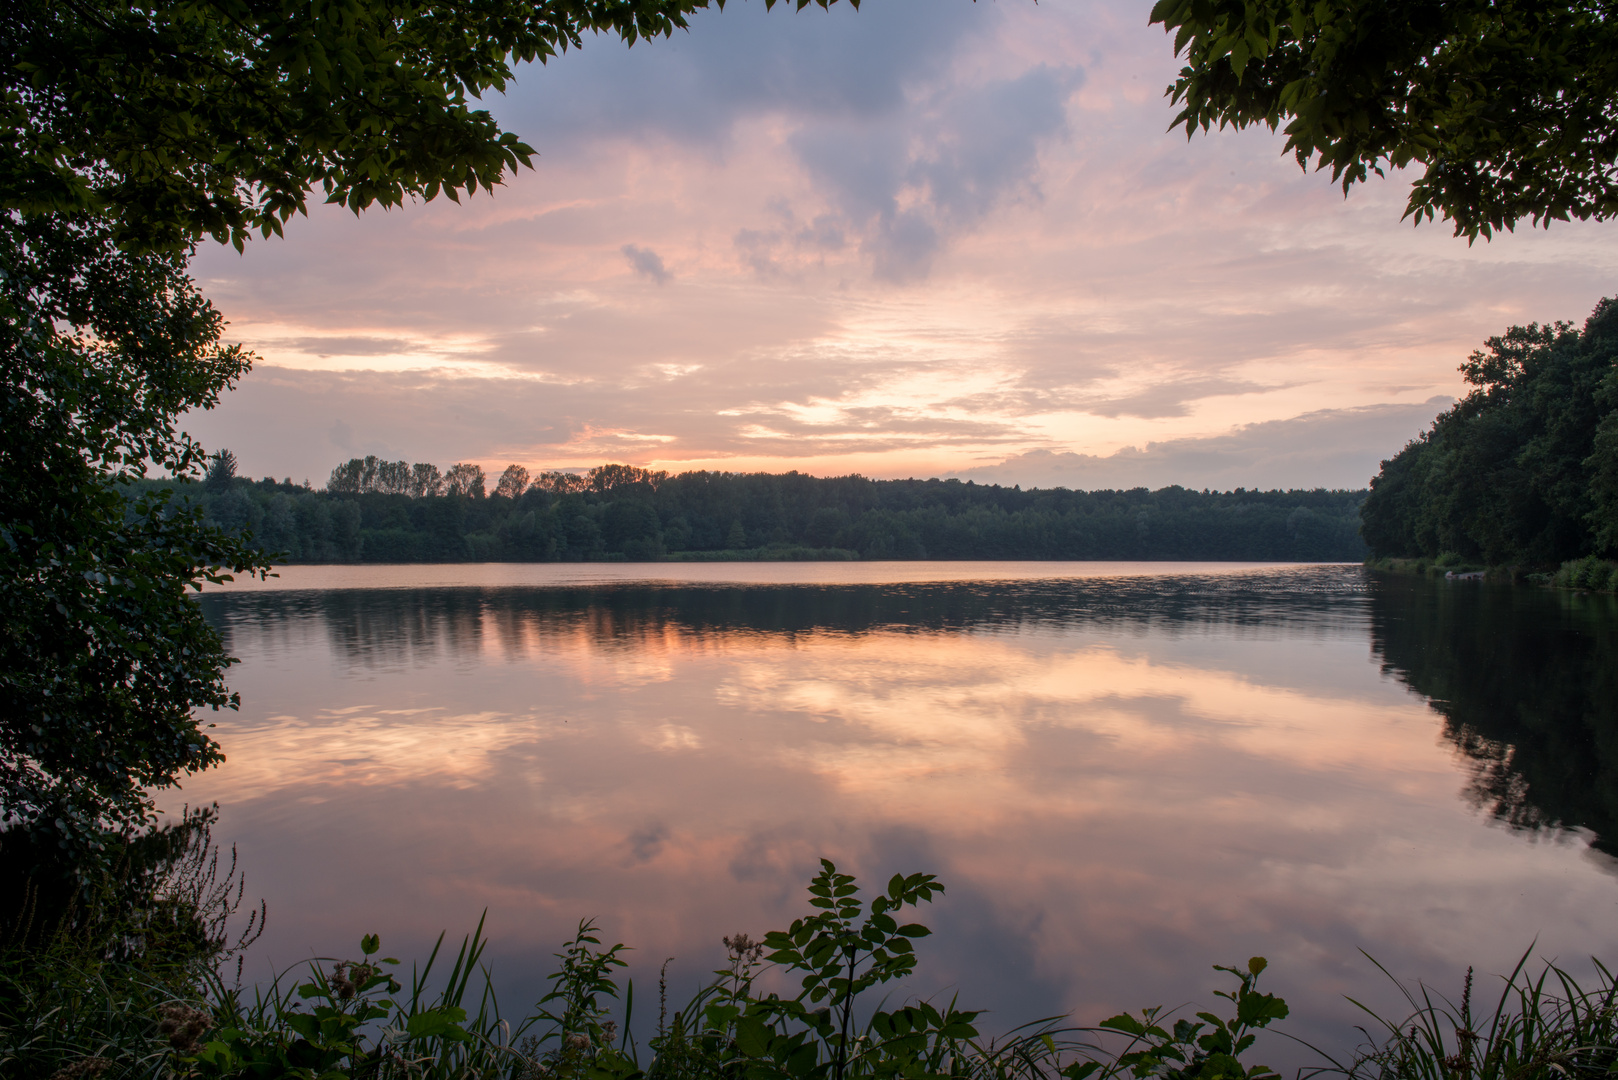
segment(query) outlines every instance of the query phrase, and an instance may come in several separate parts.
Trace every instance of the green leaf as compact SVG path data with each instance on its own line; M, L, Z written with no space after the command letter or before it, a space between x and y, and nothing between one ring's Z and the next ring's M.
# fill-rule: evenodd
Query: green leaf
M457 1042L472 1036L461 1027L466 1019L465 1009L457 1007L447 1007L438 1009L429 1009L409 1017L406 1023L406 1032L411 1039L434 1038L447 1038Z
M746 1056L756 1058L767 1056L773 1032L761 1017L748 1016L741 1019L736 1026L735 1040L738 1049Z
M1142 1022L1127 1014L1120 1014L1103 1020L1098 1025L1102 1029L1112 1030L1131 1035L1138 1036L1145 1035L1146 1027Z
M282 1015L283 1022L291 1029L312 1042L321 1038L321 1027L315 1016L306 1013L294 1012Z
M1241 1023L1255 1027L1263 1027L1274 1020L1286 1018L1289 1014L1289 1008L1283 999L1271 994L1262 994L1249 992L1241 995L1238 1002L1237 1017Z
M1160 23L1169 23L1176 15L1183 4L1183 0L1157 0L1149 15L1148 25L1154 25Z

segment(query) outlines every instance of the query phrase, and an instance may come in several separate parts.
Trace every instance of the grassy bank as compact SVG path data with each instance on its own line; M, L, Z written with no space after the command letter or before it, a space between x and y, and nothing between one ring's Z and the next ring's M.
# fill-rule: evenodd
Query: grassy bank
M907 917L945 890L930 874L897 875L866 904L854 879L825 861L809 888L809 911L784 931L725 939L728 959L709 984L673 1010L660 984L654 1034L638 1043L635 986L616 982L624 945L605 946L589 922L559 952L551 990L522 1017L503 1016L482 967L482 925L449 957L438 948L406 979L374 935L361 940L358 959L314 961L255 991L235 988L212 967L190 968L88 957L69 940L0 962L0 1075L51 1080L241 1078L317 1080L541 1080L835 1080L951 1077L966 1080L1263 1080L1278 1075L1253 1059L1256 1034L1289 1016L1285 1000L1257 989L1265 960L1219 968L1218 1006L1187 1016L1150 1008L1075 1027L1062 1018L1035 1021L994 1040L981 1035L974 1010L914 999L891 1007L878 988L916 969L914 942L930 932ZM1618 1063L1618 986L1599 964L1597 984L1588 990L1551 964L1530 975L1524 958L1485 1005L1476 1005L1470 971L1456 1004L1422 987L1407 992L1408 1016L1361 1015L1359 1029L1370 1040L1348 1061L1321 1057L1299 1077L1335 1074L1354 1080L1562 1080L1609 1075ZM790 999L753 990L757 976L773 964L802 989Z
M1618 593L1618 562L1591 557L1564 562L1557 568L1522 566L1488 566L1449 555L1434 558L1376 558L1366 560L1365 565L1372 570L1438 579L1476 575L1487 581L1591 592Z

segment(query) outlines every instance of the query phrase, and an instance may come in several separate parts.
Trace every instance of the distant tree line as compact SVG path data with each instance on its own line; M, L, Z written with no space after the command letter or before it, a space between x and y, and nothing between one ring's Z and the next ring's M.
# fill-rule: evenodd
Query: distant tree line
M1473 390L1381 468L1363 508L1363 536L1376 557L1451 558L1495 565L1546 566L1590 556L1618 557L1618 300L1602 300L1581 330L1566 322L1513 327L1473 354L1460 368Z
M857 476L817 478L797 473L654 472L626 465L604 465L581 474L506 468L490 493L479 467L460 463L443 472L431 465L356 458L335 468L324 491L270 478L256 482L235 476L234 459L222 452L202 484L183 485L185 497L199 500L209 521L249 537L283 562L413 562L648 560L667 558L1086 559L1355 561L1367 554L1358 534L1361 492L1327 490L1200 492L1179 487L1089 492L992 486L954 480L873 480Z

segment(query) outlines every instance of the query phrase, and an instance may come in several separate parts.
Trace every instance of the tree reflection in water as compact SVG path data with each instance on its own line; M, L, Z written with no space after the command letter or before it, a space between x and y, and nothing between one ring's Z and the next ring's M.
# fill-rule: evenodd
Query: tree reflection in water
M1390 575L1374 575L1371 588L1372 645L1383 669L1426 697L1443 718L1443 733L1473 767L1467 793L1478 805L1512 827L1527 830L1588 829L1595 848L1618 856L1618 598L1515 587L1435 581Z
M1399 1004L1356 950L1399 959L1401 976L1459 979L1468 964L1501 971L1534 939L1551 955L1617 954L1611 857L1578 844L1523 842L1571 825L1612 839L1609 769L1618 610L1577 597L1371 577L1359 566L1137 572L1108 577L949 578L945 563L934 580L806 582L788 565L778 579L543 582L571 571L542 567L514 585L506 567L423 588L407 566L392 585L204 593L201 602L245 662L233 675L245 708L219 722L229 762L187 784L186 799L222 802L226 824L278 916L259 954L264 963L343 949L355 925L427 950L439 931L488 910L509 998L535 994L555 943L585 915L597 916L652 965L676 955L672 986L707 976L720 936L790 923L803 870L827 854L868 876L916 866L951 882L918 995L968 990L972 1001L1014 1020L1071 1008L1088 1021L1148 1002L1181 1001L1215 961L1267 954L1295 985L1293 1033L1316 1042L1346 1032L1343 993L1393 1012ZM1525 832L1484 826L1494 810ZM1456 797L1469 782L1482 810Z
M1249 573L1188 573L1178 575L868 584L678 584L639 582L580 587L303 590L204 596L202 604L229 647L234 630L247 626L258 636L313 618L325 627L332 651L348 665L389 667L441 652L476 653L488 629L533 631L539 638L584 633L595 647L632 647L670 632L694 640L743 633L785 638L804 633L940 632L1082 625L1119 629L1134 634L1200 632L1222 626L1265 632L1330 632L1363 624L1364 576L1358 565L1304 565ZM532 636L509 631L498 636L509 644Z
M1472 767L1467 793L1481 809L1522 830L1588 829L1597 849L1618 856L1618 598L1384 575L1345 566L1271 570L1263 574L870 585L666 585L642 583L576 588L312 590L203 599L225 637L244 624L269 637L311 616L324 626L332 650L350 670L399 671L441 654L469 656L483 649L547 648L546 642L582 635L596 649L638 649L650 640L672 634L690 643L742 634L784 639L807 633L943 632L1083 624L1133 634L1202 632L1221 623L1241 634L1339 632L1370 623L1372 652L1385 672L1424 696L1442 717L1443 735Z

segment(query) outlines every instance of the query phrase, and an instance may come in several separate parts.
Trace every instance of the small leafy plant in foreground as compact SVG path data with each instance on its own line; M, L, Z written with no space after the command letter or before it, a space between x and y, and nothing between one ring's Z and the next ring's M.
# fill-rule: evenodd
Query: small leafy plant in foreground
M978 1033L973 1023L978 1014L918 1001L889 1011L878 1007L856 1027L860 995L911 972L917 964L913 941L931 933L919 923L900 923L894 914L930 900L945 889L932 874L895 875L867 907L852 876L840 873L829 860L822 860L821 869L808 888L813 914L794 921L787 930L768 933L759 947L744 938L731 939L732 964L652 1042L655 1055L648 1072L671 1077L732 1075L753 1080L843 1080L848 1077L909 1077L955 1075L956 1063ZM769 960L796 976L800 993L790 998L752 994L753 970L765 949Z
M895 875L867 904L855 879L825 860L809 886L810 913L757 941L742 933L726 939L727 964L671 1018L661 992L657 1029L642 1048L633 1038L634 982L618 985L624 945L604 946L595 924L585 921L559 954L549 989L526 1017L504 1020L483 965L483 924L462 941L439 990L430 990L444 938L407 980L373 934L362 939L359 960L312 961L305 979L279 979L248 997L216 977L196 984L190 997L169 985L141 984L105 966L92 977L60 962L49 979L25 979L17 965L0 965L0 1001L10 1003L0 1025L0 1075L70 1080L518 1080L1279 1080L1276 1070L1250 1061L1260 1032L1289 1014L1285 1000L1257 988L1266 960L1216 969L1236 981L1218 994L1229 1007L1178 1018L1158 1007L1112 1017L1091 1028L1067 1026L1061 1016L1037 1020L996 1039L980 1034L977 1013L950 1002L866 1000L917 969L916 943L930 932L907 917L945 890L932 874ZM1413 1012L1397 1022L1372 1014L1381 1034L1346 1065L1327 1057L1298 1075L1363 1080L1607 1080L1618 1074L1618 988L1604 966L1590 991L1553 964L1530 980L1526 954L1508 978L1491 1015L1475 1014L1470 973L1458 1007L1424 989L1405 991ZM759 992L760 977L772 966L792 992Z
M319 960L310 964L310 979L285 991L279 979L247 1005L235 990L221 993L215 1006L216 1029L178 1057L175 1076L315 1080L355 1077L394 1077L451 1078L506 1075L500 1068L511 1055L499 1040L505 1030L486 980L477 1013L469 1018L465 1005L467 992L485 945L481 922L473 934L464 939L440 994L430 997L427 984L442 945L442 936L422 969L412 974L408 994L396 973L397 959L376 957L381 941L371 934L361 940L362 961L338 961L327 970Z
M1125 1035L1131 1040L1125 1050L1109 1061L1090 1060L1064 1070L1068 1080L1081 1080L1096 1073L1111 1077L1126 1069L1135 1078L1164 1076L1179 1080L1265 1080L1279 1075L1266 1065L1243 1065L1240 1059L1255 1043L1257 1031L1288 1015L1290 1009L1282 998L1255 990L1256 980L1268 965L1263 957L1252 957L1244 969L1216 965L1216 970L1228 972L1240 981L1234 991L1216 991L1217 995L1235 1004L1235 1015L1227 1020L1207 1011L1196 1013L1199 1023L1179 1018L1166 1028L1161 1008L1142 1009L1138 1017L1125 1013L1101 1022L1100 1029Z

